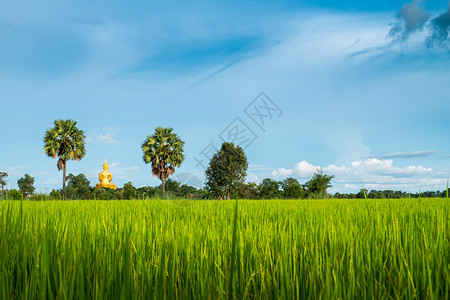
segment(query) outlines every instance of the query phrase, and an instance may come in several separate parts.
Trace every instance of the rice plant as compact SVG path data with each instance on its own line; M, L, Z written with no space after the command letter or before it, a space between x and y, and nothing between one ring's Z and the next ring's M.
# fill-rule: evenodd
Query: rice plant
M67 299L80 298L107 299L116 298L177 299L181 298L218 299L232 298L255 299L279 298L288 299L347 298L450 299L450 233L449 229L450 206L446 199L419 199L361 200L271 200L261 201L239 200L239 205L233 201L194 201L190 206L180 206L171 201L158 200L134 201L48 201L44 202L14 201L0 201L0 295L1 299L16 298L54 298Z

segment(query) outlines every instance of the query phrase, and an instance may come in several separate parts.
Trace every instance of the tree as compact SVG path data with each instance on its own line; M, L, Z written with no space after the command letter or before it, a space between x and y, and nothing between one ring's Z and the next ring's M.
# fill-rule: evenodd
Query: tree
M0 172L0 178L1 194L1 198L5 197L4 196L4 188L7 184L6 180L5 180L8 175L6 172Z
M264 178L260 185L260 195L261 199L272 199L279 198L280 196L280 188L279 190L280 183L277 181L270 178Z
M90 181L87 178L82 172L81 174L75 175L71 174L67 175L66 180L67 184L66 189L66 198L71 199L88 199L92 189L90 185Z
M172 128L157 127L154 134L147 137L142 145L143 159L145 163L151 163L152 169L152 174L158 177L162 182L162 196L165 197L165 180L175 172L175 168L180 166L184 159L183 151L184 143L174 132Z
M283 190L283 194L284 198L291 199L299 199L304 197L304 191L297 179L292 178L288 178L284 180L283 180L281 184Z
M54 189L53 188L49 195L51 200L60 200L61 198L61 193L58 191Z
M85 137L84 132L76 127L77 122L70 119L65 120L54 120L54 127L46 131L44 138L44 150L47 155L55 159L59 157L57 164L58 171L63 170L63 182L62 197L64 201L65 199L66 168L67 160L81 160L84 156L86 152L84 143Z
M127 182L129 183L125 183L123 189L123 198L128 200L135 199L136 197L136 189L131 182Z
M248 166L247 158L243 150L240 146L236 146L232 143L224 142L218 152L214 154L206 171L206 188L214 195L221 199L225 196L229 201L231 192L235 188L238 183L243 183L245 179Z
M8 199L13 200L22 200L23 198L23 194L19 191L15 189L13 189L8 192Z
M145 186L137 188L137 191L138 197L142 197L144 199L150 198L155 196L158 192L157 191L158 189L154 187L148 186Z
M33 187L34 181L34 177L32 177L28 174L25 174L24 177L20 178L17 182L19 189L23 195L23 198L25 198L33 194L35 189L34 185Z
M331 181L334 177L334 175L328 175L323 173L323 170L320 169L315 173L314 174L312 179L311 179L305 184L309 193L310 193L310 196L317 198L328 197L327 190L327 189L332 187L331 182Z
M358 192L356 197L359 199L365 199L368 195L368 190L363 188L362 189L361 188L359 192Z
M169 178L168 178L165 183L165 189L168 195L171 195L176 197L181 195L181 188L180 183L179 181ZM158 189L162 189L162 185L161 184L158 188Z
M250 183L241 183L237 184L237 189L239 198L246 199L259 199L259 187L256 183L252 182L248 182Z

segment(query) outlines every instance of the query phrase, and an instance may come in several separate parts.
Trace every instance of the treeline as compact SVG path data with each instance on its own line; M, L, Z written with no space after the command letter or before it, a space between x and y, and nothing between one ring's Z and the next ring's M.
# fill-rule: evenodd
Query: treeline
M411 193L406 192L398 190L399 191L389 190L372 190L368 191L367 189L362 189L357 193L335 193L333 198L342 199L389 199L412 198L447 198L449 194L450 190L436 191L431 191Z
M431 191L416 193L409 193L401 191L387 190L382 191L362 189L357 193L336 193L332 195L328 194L327 190L330 186L330 182L333 177L319 171L308 181L302 185L294 178L288 178L281 181L277 181L266 177L260 184L239 182L232 186L230 198L235 199L322 199L326 198L345 199L388 199L429 197L427 198L448 197L447 191ZM135 187L131 182L125 183L123 187L116 190L105 188L99 189L93 186L84 174L73 175L69 174L66 178L66 198L72 200L82 199L87 200L120 200L162 198L162 185L152 187L152 186ZM19 190L1 190L0 199L20 200L24 198L28 200L62 200L62 191L54 189L48 194L35 193L34 178L26 173L18 182ZM166 194L165 199L218 199L210 191L204 188L197 188L169 178L165 183Z
M97 188L91 185L91 183L83 173L77 175L69 174L66 178L66 199L75 200L124 200L137 199L162 198L162 185L153 187L147 186L136 188L131 182L125 183L123 187L115 190L107 188ZM48 194L35 193L34 182L34 178L27 174L18 181L19 190L3 190L0 199L19 200L23 199L32 200L62 200L62 190L53 190ZM196 188L185 184L183 185L176 180L168 179L166 182L166 188L169 192L165 198L181 198L202 199L207 198L207 193L205 190Z
M304 185L300 184L297 179L292 178L288 178L282 181L278 181L268 178L264 179L260 184L238 182L231 187L231 198L248 199L291 199L314 198L327 198L331 196L325 192L330 184L331 176L318 172L313 178ZM116 190L105 188L100 189L93 186L84 174L73 175L69 174L66 178L66 199L74 200L79 199L119 200L136 199L161 198L163 193L162 185L156 186L147 186L136 188L131 182L125 183L123 187ZM18 180L19 190L4 191L4 198L14 200L26 199L33 200L58 200L62 199L62 190L52 190L49 195L43 194L35 193L34 182L34 178L27 174ZM209 190L202 188L198 188L185 184L181 184L179 181L168 178L165 182L165 188L166 194L164 198L203 199L217 199Z

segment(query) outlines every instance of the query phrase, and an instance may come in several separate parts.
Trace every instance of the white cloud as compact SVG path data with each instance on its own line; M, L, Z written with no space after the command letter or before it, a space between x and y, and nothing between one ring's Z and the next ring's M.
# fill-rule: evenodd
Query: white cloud
M271 173L273 177L285 177L289 176L294 173L293 169L288 169L290 170L283 168L279 168L281 169L275 170Z
M271 169L266 167L265 166L257 164L250 164L248 168L249 171L266 171Z
M121 143L115 139L114 140L113 133L108 133L110 134L104 134L106 135L101 134L96 137L96 141L103 144L116 144Z
M247 172L246 182L249 183L251 182L258 183L260 182L260 180L256 173L250 172L248 174Z
M86 142L89 143L94 142L102 144L117 144L122 143L113 136L119 131L118 125L114 125L112 126L106 127L103 129L104 133L97 134L98 132L99 131L95 131L87 136Z
M385 160L374 158L367 158L369 159L354 161L347 165L337 166L333 164L326 166L317 166L304 161L300 162L290 169L282 168L272 171L272 176L276 178L284 178L289 176L301 178L307 181L318 169L322 169L326 174L335 175L333 182L336 187L335 189L356 190L364 187L370 189L376 189L429 190L444 189L446 177L436 170L419 165L412 165L404 167L396 167L393 160Z
M301 177L307 177L312 175L321 167L310 164L309 163L305 161L300 161L294 168L294 173Z
M12 166L7 169L8 176L19 176L23 174L22 169L23 171L24 167L23 165L21 165L14 167Z
M62 177L60 178L55 178L49 179L43 182L42 184L45 185L54 185L62 182Z

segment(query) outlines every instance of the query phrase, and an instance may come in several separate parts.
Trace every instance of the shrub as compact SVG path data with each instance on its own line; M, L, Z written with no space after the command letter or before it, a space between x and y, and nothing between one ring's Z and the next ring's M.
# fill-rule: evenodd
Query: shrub
M23 194L19 191L15 189L13 189L9 191L7 197L9 198L7 199L14 200L22 200L23 198Z
M50 192L50 196L49 194L51 200L61 200L62 198L62 196L60 192L54 189Z

